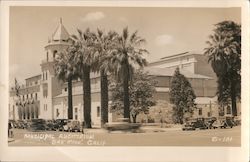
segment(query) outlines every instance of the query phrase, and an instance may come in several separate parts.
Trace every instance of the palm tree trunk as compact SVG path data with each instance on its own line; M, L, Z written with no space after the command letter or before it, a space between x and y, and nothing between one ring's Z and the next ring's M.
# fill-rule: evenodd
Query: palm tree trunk
M90 66L84 66L83 73L83 94L84 110L84 126L85 128L89 128L93 127L91 125L91 91L90 74Z
M129 94L129 78L126 76L124 76L123 81L124 97L123 95L124 99L124 118L126 118L130 119L130 109Z
M68 79L68 119L73 119L73 109L72 94L72 79L70 76Z
M232 114L233 116L237 116L237 111L236 100L236 96L235 85L233 82L231 85L231 102L232 106L231 104L232 110Z
M101 127L103 127L105 123L109 122L108 121L108 104L109 100L108 93L108 78L106 73L105 73L102 69L100 73L101 77L101 84L100 82L101 86Z

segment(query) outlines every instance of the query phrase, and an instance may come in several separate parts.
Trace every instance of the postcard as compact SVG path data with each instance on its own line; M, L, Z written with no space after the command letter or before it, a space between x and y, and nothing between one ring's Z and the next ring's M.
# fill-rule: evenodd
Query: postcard
M249 151L249 1L228 1L223 1L155 1L98 1L53 1L49 2L35 1L4 1L1 5L2 20L1 27L1 121L1 160L6 161L166 161L211 161L236 162L248 161Z

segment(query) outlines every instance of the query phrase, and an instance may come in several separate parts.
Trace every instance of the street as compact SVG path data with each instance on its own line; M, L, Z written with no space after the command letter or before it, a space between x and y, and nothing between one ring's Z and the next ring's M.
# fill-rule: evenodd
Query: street
M9 146L230 146L234 147L240 146L241 137L240 129L240 125L231 129L218 129L198 130L192 131L172 130L168 130L156 132L151 132L135 133L115 132L109 133L104 130L100 129L94 129L86 130L84 134L75 132L60 132L52 131L34 132L30 132L26 130L20 129L14 129L14 142L9 142Z

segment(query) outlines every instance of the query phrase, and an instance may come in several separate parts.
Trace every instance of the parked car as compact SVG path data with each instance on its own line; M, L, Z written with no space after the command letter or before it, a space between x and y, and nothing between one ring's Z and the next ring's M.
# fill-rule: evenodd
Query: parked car
M25 123L23 122L25 121L19 120L17 122L17 128L20 129L25 129L26 127Z
M68 123L63 126L64 130L65 131L74 132L72 131L77 132L75 131L80 132L82 131L82 126L80 122L81 121L75 120L69 120L66 122Z
M14 120L10 120L8 121L12 124L13 128L17 128L18 126L16 121Z
M189 121L187 121L184 125L182 129L182 130L186 131L184 130L192 130L201 129L199 130L204 129L208 129L208 127L206 123L205 124L205 119L203 118L192 118L194 119L189 119Z
M241 120L240 116L235 116L234 119L235 126L241 125Z
M233 128L233 127L235 124L233 118L234 117L226 116L224 117L222 117L221 120L222 125L221 128Z
M105 124L105 127L109 132L118 130L123 131L127 131L136 132L141 126L141 124L139 123L130 123L128 118L120 118L116 121L118 122L114 122Z
M27 128L31 131L42 131L46 130L46 121L43 119L32 119L31 122L30 126Z
M210 129L214 129L219 128L213 124L218 120L214 117L209 117L211 118L205 118L205 123L209 130Z
M194 124L196 121L196 119L191 119L185 122L187 123L184 124L182 129L183 131L188 130L195 130L196 129L194 125Z
M46 130L53 131L51 130L56 130L54 129L55 121L53 120L47 120L46 123Z
M53 130L59 131L63 131L64 130L63 126L64 127L65 124L66 126L68 119L56 119L53 127Z

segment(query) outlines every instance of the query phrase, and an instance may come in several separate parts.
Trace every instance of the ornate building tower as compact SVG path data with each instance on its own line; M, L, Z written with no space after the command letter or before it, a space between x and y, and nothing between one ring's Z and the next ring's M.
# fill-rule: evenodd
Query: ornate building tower
M53 119L54 110L53 109L53 105L52 101L53 97L61 93L61 87L62 85L56 77L55 74L54 66L55 62L55 58L57 53L67 49L69 46L69 34L65 28L62 23L62 19L61 18L59 24L57 27L55 31L52 35L51 39L48 40L48 44L45 46L45 50L46 54L44 59L41 64L41 93L40 114L40 118L47 119Z

